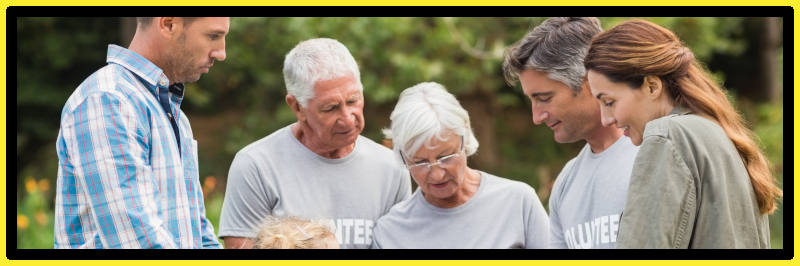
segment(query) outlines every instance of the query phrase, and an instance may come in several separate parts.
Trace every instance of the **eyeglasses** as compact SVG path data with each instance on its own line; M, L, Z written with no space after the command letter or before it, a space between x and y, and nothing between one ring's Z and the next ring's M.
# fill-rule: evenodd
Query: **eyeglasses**
M434 163L428 162L417 163L412 165L408 165L405 160L405 157L401 150L401 158L407 169L413 173L416 173L422 175L427 174L431 170L433 166L438 165L441 167L444 166L449 166L455 163L457 158L461 155L464 150L464 145L463 136L461 136L461 143L460 147L458 151L452 154L444 156L438 159Z

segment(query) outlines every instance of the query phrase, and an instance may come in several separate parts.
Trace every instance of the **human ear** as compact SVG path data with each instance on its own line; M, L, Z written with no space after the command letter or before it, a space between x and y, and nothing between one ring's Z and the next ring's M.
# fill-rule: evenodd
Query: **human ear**
M177 34L182 27L183 23L182 19L177 17L158 17L156 20L159 33L160 33L166 37L171 38L174 36L178 36Z
M286 103L287 103L299 121L305 121L306 119L304 112L301 111L301 107L299 103L296 98L292 95L287 94L285 98Z
M648 98L655 99L660 97L663 92L663 84L661 79L657 76L652 75L648 75L644 77L644 81L641 88L648 96Z

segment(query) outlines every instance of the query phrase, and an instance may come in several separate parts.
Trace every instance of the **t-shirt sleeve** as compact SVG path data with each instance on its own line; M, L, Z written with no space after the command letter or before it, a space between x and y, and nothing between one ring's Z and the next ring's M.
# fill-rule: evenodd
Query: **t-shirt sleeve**
M526 189L525 204L526 211L525 248L530 249L539 249L548 248L550 232L549 231L549 222L547 214L536 192L532 187L525 185Z
M239 152L235 157L231 165L229 172L225 196L221 213L219 236L222 237L230 236L237 237L246 237L250 238L255 237L257 228L263 219L272 214L271 193L268 193L268 187L265 180L266 178L261 175L267 171L260 171L260 167L265 167L260 165L250 156L245 153Z
M380 221L379 219L375 226L373 229L373 234L372 241L370 247L370 249L382 249L380 244L379 242L379 238L381 238L380 234L382 233L382 229L381 226Z
M409 198L411 194L411 190L410 177L408 171L401 171L401 175L399 185L397 189L397 192L394 200L394 204L396 204Z
M563 227L561 223L558 210L559 210L560 199L566 176L570 172L574 162L574 159L568 162L559 174L553 187L548 201L549 207L549 217L550 235L549 248L558 249L567 249L568 247L565 241L563 233Z
M636 157L632 173L625 207L622 213L617 241L617 248L687 248L696 213L696 185L695 180L683 158L669 139L661 136L652 136L645 139Z

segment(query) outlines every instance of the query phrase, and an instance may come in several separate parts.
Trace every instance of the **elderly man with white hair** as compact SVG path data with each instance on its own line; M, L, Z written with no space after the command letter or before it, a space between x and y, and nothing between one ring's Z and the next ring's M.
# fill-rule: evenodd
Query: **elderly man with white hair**
M403 91L391 116L391 128L384 131L394 144L395 158L405 164L418 188L409 199L394 206L388 214L379 219L374 231L373 248L547 248L549 234L549 224L547 215L533 188L524 183L499 177L468 167L466 158L477 151L478 143L473 133L467 111L463 109L455 97L439 84L429 82L416 85Z
M372 229L377 219L388 212L393 205L409 197L411 193L409 175L401 164L392 159L392 151L360 135L364 127L363 108L364 104L363 89L357 64L345 46L334 39L318 38L301 42L286 55L283 72L287 89L286 102L297 117L297 121L245 147L236 154L229 171L227 189L222 209L219 235L224 238L225 248L251 248L260 222L271 216L296 216L314 219L330 219L341 248L368 248L372 240Z

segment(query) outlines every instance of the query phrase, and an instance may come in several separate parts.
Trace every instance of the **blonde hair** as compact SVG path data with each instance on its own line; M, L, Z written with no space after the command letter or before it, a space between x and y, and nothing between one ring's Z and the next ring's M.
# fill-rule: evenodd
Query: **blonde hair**
M670 96L677 106L687 107L695 113L711 119L719 124L733 143L743 161L749 175L761 213L772 213L776 208L776 201L782 197L782 191L776 184L770 171L767 160L754 140L755 136L751 130L747 128L742 117L732 106L721 87L713 81L688 48L684 46L674 33L654 23L638 19L626 21L598 35L593 39L585 61L586 69L602 73L614 82L624 82L633 88L639 88L647 75L658 76L663 82Z
M295 217L277 217L269 216L261 225L254 244L253 248L258 249L319 249L326 248L326 240L332 237L335 239L335 235L328 226L320 221L313 221Z

